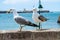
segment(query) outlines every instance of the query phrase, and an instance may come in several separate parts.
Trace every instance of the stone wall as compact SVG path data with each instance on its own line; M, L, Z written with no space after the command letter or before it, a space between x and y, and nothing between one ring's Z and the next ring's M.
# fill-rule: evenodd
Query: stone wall
M4 33L0 33L0 40L60 40L60 31L56 32L52 31L48 32L34 32L28 31L25 31L21 32L16 32Z

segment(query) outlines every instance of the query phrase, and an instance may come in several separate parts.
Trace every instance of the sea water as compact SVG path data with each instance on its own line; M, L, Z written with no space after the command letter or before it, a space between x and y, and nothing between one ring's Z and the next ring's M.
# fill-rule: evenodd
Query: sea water
M16 23L13 17L13 14L11 12L10 14L4 13L0 13L0 30L16 30L20 28L19 24ZM49 13L43 13L39 14L42 15L47 18L49 19L49 20L45 22L41 22L40 25L41 23L41 28L44 29L59 28L60 28L60 24L57 23L58 17L60 16L60 12L53 12ZM32 18L32 13L19 13L19 15L32 22L33 23L35 23ZM22 29L29 30L35 30L35 27L29 26L24 26L24 28Z

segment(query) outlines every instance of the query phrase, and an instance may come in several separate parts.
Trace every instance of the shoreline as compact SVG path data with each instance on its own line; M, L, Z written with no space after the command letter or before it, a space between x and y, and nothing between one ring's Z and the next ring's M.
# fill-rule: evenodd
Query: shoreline
M44 29L38 30L39 29L35 30L22 30L23 33L24 31L27 32L27 31L32 32L60 32L60 29ZM15 32L13 33L18 32L20 31L18 30L0 30L0 33L8 33Z

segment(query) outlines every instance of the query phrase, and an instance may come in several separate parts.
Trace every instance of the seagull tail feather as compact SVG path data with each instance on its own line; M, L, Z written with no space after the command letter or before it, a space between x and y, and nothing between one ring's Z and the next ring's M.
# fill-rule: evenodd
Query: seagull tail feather
M36 24L32 24L31 26L36 27L40 27Z
M30 22L28 25L28 26L39 27L39 25L35 24Z

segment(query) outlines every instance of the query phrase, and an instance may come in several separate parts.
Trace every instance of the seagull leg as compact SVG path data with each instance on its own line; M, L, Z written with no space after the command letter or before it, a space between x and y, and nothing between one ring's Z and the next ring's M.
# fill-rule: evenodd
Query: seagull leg
M20 24L20 33L22 30L22 26Z
M39 24L39 28L41 31L42 27L41 23L39 23Z
M22 29L24 26L25 25L20 25L20 31L22 31Z
M41 27L40 22L39 24L39 30Z
M38 28L40 27L35 27L36 30L40 29ZM36 22L37 26L38 25L40 24Z

